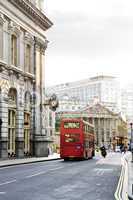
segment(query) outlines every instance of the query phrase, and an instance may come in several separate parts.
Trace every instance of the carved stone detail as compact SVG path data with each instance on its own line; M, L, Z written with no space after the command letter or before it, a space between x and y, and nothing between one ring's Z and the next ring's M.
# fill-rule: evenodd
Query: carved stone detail
M0 25L3 25L5 22L4 16L1 12L0 14Z
M13 75L13 70L9 70L8 72L9 76Z
M39 10L33 3L28 0L7 0L19 9L32 20L44 30L46 30L50 28L53 24L44 14L44 13Z
M34 43L34 38L30 33L26 32L25 35L25 41L31 45L35 44Z
M20 26L12 21L10 21L8 25L8 29L11 33L17 35L15 36L19 36L21 32Z
M44 56L45 53L45 49L46 51L49 41L47 40L45 40L45 42L42 46L41 51Z
M39 50L44 54L47 47L48 41L49 40L46 40L44 41L39 38L36 37L35 40L35 48Z
M4 70L4 68L1 64L0 66L0 72L3 72Z

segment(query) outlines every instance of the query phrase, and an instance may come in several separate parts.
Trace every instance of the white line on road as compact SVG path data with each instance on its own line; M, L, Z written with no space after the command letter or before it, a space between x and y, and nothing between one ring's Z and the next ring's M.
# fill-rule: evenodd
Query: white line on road
M27 163L22 163L14 165L4 166L0 165L0 171L5 169L19 167L23 167L25 165L26 166L35 165L42 164L40 165L44 164L44 166L47 166L48 162L45 162L50 160L45 160L43 161L39 162L41 161L36 162L32 162L30 163L31 162ZM57 160L53 160L51 161L52 163L57 162ZM51 163L50 167L52 165ZM58 161L59 161L59 160L58 159ZM60 159L60 161L61 161L61 160Z
M39 172L28 176L25 177L28 178L29 178L37 176L43 174L47 174L48 172L57 170L62 168L64 167L56 167L58 168L49 169L51 170Z
M16 179L13 180L1 183L0 182L0 186L8 184L15 182L16 182Z
M41 172L34 174L33 174L25 177L28 178L29 178L37 176L43 174L47 173L45 172Z
M6 192L0 192L0 195L6 194Z

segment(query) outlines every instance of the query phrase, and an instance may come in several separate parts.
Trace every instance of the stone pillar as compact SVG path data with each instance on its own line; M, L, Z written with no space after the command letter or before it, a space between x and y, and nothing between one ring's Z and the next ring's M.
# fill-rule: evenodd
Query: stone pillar
M47 157L48 155L48 145L49 141L45 139L47 138L46 137L41 135L39 136L35 136L35 156L40 157Z
M103 118L103 126L104 138L105 145L107 146L107 138L106 125L105 118Z
M1 96L0 107L0 112L1 110L0 116L2 120L3 123L2 124L1 132L0 141L0 158L8 158L8 153L7 149L8 141L8 96L7 98L6 94L2 94Z
M24 157L24 110L23 103L20 101L19 100L16 119L16 157L20 157L18 158Z
M98 119L99 118L95 117L95 132L96 140L96 144L99 145L99 141L98 132Z
M98 145L101 146L102 142L101 128L101 120L102 119L98 118Z
M44 88L44 72L45 68L44 64L45 58L45 50L47 46L47 42L45 42L41 40L38 38L36 38L35 41L35 48L36 62L35 67L36 75L35 73L36 79L35 91L39 99L39 105L37 101L37 103L35 106L35 135L33 136L34 150L34 154L37 156L48 156L48 144L49 140L47 138L45 134L45 128L43 127L43 123L42 118L43 120L43 114Z
M3 14L0 13L0 60L3 60L3 25L5 21L4 18Z
M112 119L110 117L109 120L109 137L111 137L112 133L111 123Z

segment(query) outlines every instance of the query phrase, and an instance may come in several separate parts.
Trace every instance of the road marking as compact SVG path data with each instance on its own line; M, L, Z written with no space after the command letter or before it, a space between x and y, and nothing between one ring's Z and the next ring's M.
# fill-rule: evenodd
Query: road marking
M28 176L25 177L28 178L29 178L37 176L43 174L47 174L48 172L57 170L62 168L64 167L56 167L58 168L49 169L51 170L39 172Z
M95 185L100 186L101 186L101 183L98 183Z
M16 179L14 179L14 180L1 183L0 182L0 186L8 184L15 182L16 182Z
M25 165L26 166L27 164L27 166L41 164L41 165L45 163L44 167L45 166L47 166L48 162L45 162L50 160L44 160L42 161L34 161L36 162L32 161L34 162L25 163L21 163L7 166L4 166L0 165L0 170L8 169L9 168L22 167ZM58 160L51 160L52 164L54 162L60 161ZM51 163L50 167L52 165ZM62 161L62 160L61 159L61 161Z
M25 177L28 178L29 178L37 176L43 174L47 173L45 172L41 172L34 174L33 174Z
M6 194L6 192L0 192L0 195Z
M62 169L64 167L59 167L51 169L47 172L57 170L59 169Z
M113 169L101 168L96 168L92 170L95 171L97 176L102 176L105 172L110 173L114 170Z

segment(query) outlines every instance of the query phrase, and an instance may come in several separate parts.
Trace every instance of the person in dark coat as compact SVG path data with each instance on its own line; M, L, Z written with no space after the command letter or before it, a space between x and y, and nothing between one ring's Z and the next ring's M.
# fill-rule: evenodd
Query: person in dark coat
M101 155L105 158L107 154L105 146L104 145L100 147L101 153Z

